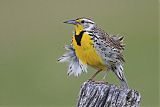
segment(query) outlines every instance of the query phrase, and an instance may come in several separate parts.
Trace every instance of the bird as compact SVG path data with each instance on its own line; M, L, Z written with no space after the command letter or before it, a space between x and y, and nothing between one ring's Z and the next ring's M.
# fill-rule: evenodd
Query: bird
M128 88L127 80L126 79L124 73L123 66L125 61L123 57L123 51L125 46L123 43L123 36L112 35L107 33L98 26L93 20L89 18L81 17L82 18L78 18L70 20L65 21L64 23L74 25L74 29L72 38L71 43L70 45L65 45L65 48L67 52L61 56L58 60L60 62L68 62L69 64L68 70L67 74L70 76L71 75L79 76L82 72L87 72L87 67L90 66L97 70L96 71L92 77L88 80L93 80L99 72L107 72L112 71L120 81L121 85L119 85L123 88Z

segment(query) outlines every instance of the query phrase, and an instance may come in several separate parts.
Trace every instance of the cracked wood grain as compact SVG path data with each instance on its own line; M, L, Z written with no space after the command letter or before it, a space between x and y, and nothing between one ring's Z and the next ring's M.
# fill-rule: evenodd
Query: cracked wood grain
M140 101L141 97L139 92L135 90L131 89L123 89L116 86L115 85L102 82L88 81L82 84L79 94L78 102L77 103L77 107L139 107L140 103Z

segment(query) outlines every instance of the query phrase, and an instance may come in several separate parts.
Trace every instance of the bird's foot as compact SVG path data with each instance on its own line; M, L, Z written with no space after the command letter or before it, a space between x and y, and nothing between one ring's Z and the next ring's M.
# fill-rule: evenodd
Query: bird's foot
M93 82L98 84L102 83L103 84L109 83L107 81L101 80L97 80L89 79L88 82Z
M88 78L88 81L95 82L95 79L94 81L91 77L89 80Z
M101 80L100 80L98 81L94 81L97 83L104 83L105 84L109 82Z

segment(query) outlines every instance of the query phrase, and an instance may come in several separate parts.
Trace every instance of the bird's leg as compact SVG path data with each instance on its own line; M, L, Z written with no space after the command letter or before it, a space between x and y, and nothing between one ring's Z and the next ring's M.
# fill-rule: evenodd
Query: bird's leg
M109 82L105 81L105 79L108 74L108 72L106 71L102 79L103 80L97 81L95 82L101 83L105 83L105 84Z
M98 73L102 71L101 69L97 71L89 80L93 80L93 79Z
M102 79L102 80L106 80L105 79L108 74L108 72L106 71Z

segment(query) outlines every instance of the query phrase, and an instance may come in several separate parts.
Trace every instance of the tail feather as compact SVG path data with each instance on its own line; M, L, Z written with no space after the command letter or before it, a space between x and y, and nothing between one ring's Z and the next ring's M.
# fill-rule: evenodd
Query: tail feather
M127 81L124 74L123 69L123 68L122 64L116 64L111 67L113 71L116 75L120 81L121 83L121 87L124 88L129 88L127 82Z

